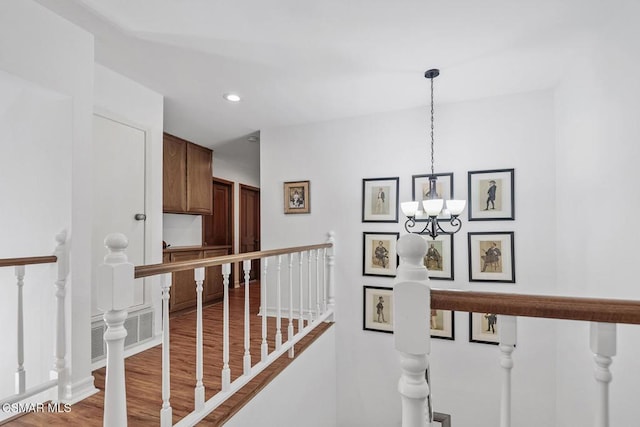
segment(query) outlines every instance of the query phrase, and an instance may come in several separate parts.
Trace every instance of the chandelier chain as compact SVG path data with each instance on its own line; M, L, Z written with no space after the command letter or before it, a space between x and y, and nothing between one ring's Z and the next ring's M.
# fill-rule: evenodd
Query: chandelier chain
M431 134L431 174L434 175L434 87L433 78L431 78Z

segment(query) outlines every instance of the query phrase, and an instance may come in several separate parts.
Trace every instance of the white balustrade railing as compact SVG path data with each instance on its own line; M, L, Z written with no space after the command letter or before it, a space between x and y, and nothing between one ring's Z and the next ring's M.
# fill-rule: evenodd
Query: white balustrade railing
M162 353L162 406L160 410L161 427L171 426L173 414L170 389L170 335L169 306L171 287L171 272L193 270L197 303L196 320L195 409L174 425L183 426L195 425L282 355L294 356L294 345L322 322L333 320L335 302L333 276L334 257L332 232L327 243L309 246L150 266L136 267L135 272L124 253L126 238L121 235L111 235L104 239L109 252L100 268L99 301L105 311L107 354L104 425L122 427L127 423L123 344L126 333L122 325L131 301L133 279L161 274L163 322ZM220 265L224 290L223 305L223 341L215 344L222 347L222 370L220 374L221 391L205 401L206 385L203 380L203 360L204 356L202 316L203 306L202 294L206 267ZM243 365L242 373L233 381L229 360L230 337L229 276L233 262L242 263L244 286L243 316L235 316L242 319ZM250 280L252 259L260 259L262 266L260 288L261 341L259 362L253 365L250 343ZM288 319L286 339L282 332L282 314ZM268 316L273 318L275 329L268 329ZM273 351L269 352L269 337L273 339ZM298 324L297 333L294 327L296 311ZM303 270L305 257L307 274ZM285 267L281 266L285 255ZM267 300L272 293L273 300ZM299 269L296 275L295 266Z
M15 394L9 396L0 400L0 406L7 404L17 403L45 391L55 388L56 392L54 398L58 403L66 401L68 384L68 370L66 360L66 315L65 306L66 284L69 271L69 263L67 234L64 230L56 236L57 244L53 256L4 259L0 260L0 267L14 267L17 287L17 340L16 344L17 366L15 374ZM24 287L33 285L28 281L26 265L43 264L56 263L57 271L55 285L55 303L51 302L55 307L55 342L53 367L51 371L51 379L28 387L27 366L25 366L24 295ZM40 367L30 367L36 371L41 371Z
M502 371L502 383L500 396L500 427L512 427L512 400L511 372L514 367L512 355L517 345L517 316L575 320L591 322L590 345L594 355L595 375L598 391L598 403L595 410L594 427L609 427L609 385L613 379L609 368L616 353L616 323L640 324L640 301L615 300L480 292L429 289L428 273L422 261L427 251L427 243L419 235L409 234L401 237L396 245L400 261L394 285L394 324L395 348L399 353L401 372L398 388L402 403L402 427L428 427L433 420L430 408L430 391L426 373L430 348L430 322L427 318L432 308L436 309L498 314L499 353L497 359Z

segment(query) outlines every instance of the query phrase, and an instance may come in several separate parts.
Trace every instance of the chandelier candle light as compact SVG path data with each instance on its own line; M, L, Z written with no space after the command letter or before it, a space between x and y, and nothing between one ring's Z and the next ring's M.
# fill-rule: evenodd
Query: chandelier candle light
M446 200L439 198L436 188L437 177L434 172L434 92L433 79L439 75L439 69L432 69L425 72L425 78L430 79L431 84L431 174L428 176L429 180L429 189L426 195L426 199L422 201L413 201L401 203L401 208L407 219L405 223L405 229L408 233L423 234L429 235L434 240L438 235L447 234L451 235L456 233L461 229L462 223L459 216L465 208L466 200ZM420 219L426 216L427 217L425 226L421 231L416 222L416 218ZM443 230L441 222L449 221L450 230Z

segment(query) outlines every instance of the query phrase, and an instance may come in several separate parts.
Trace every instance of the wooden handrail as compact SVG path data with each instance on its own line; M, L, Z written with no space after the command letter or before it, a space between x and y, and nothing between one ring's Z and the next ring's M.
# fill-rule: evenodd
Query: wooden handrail
M162 274L188 270L203 267L207 267L231 263L241 262L242 261L292 253L333 247L332 243L320 244L269 250L244 253L240 254L213 257L199 260L182 261L170 263L136 266L134 277L140 278Z
M0 267L16 266L36 264L42 264L53 263L57 262L57 257L52 255L52 256L25 257L19 258L12 258L0 259Z
M640 324L640 301L628 300L532 295L467 291L431 289L431 308L436 309L482 313L491 313L518 316L562 319L611 323Z

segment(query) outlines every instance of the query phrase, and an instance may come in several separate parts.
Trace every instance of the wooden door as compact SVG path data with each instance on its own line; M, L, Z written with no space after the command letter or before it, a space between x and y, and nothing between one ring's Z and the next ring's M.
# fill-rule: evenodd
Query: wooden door
M203 245L207 246L216 245L223 245L230 246L233 250L233 236L234 232L233 213L233 182L228 181L217 178L213 178L212 186L213 215L207 215L203 216Z
M240 213L240 243L239 247L240 253L252 252L260 250L260 192L259 188L249 186L240 184L240 201L239 205ZM259 274L260 260L253 260L251 268L251 280L259 279Z

